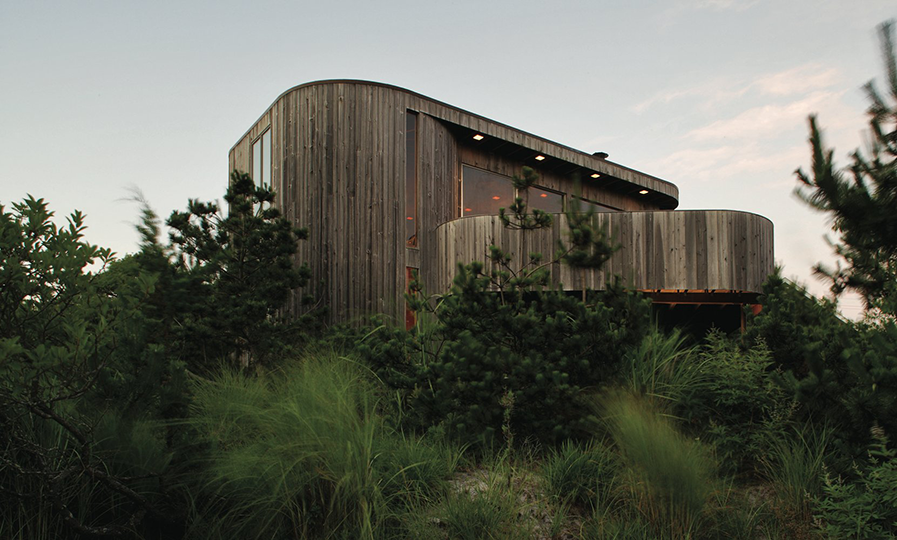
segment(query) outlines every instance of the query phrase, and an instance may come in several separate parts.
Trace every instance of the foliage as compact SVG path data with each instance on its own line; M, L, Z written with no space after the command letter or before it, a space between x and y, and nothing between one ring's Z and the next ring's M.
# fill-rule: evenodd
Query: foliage
M159 431L152 424L153 413L167 400L176 400L177 367L160 362L150 353L134 364L124 351L141 342L132 335L141 302L154 287L152 276L136 274L128 289L117 289L102 271L113 259L112 253L83 241L83 216L75 211L64 228L56 226L44 200L28 198L7 213L0 207L0 251L5 255L0 266L0 429L6 437L0 452L0 490L13 494L15 502L8 509L29 505L54 511L35 527L22 513L2 513L3 529L16 529L21 534L121 534L136 527L148 512L157 523L170 521L153 500L161 487L157 479L170 460ZM109 401L109 396L123 397L121 402ZM98 262L98 271L87 271Z
M227 357L238 357L245 363L263 361L271 353L289 342L291 337L300 334L302 320L283 319L280 312L293 289L305 285L310 274L307 266L295 266L293 262L298 240L306 238L307 231L296 228L271 205L275 194L266 188L256 186L247 174L235 172L224 199L229 204L227 217L222 217L216 204L190 200L186 212L174 211L167 221L177 271L182 274L186 291L193 300L203 298L202 302L193 302L183 313L179 322L182 327L182 355L198 365L209 366Z
M510 214L503 208L499 208L499 217L505 227L513 229L536 229L550 227L553 220L551 214L535 208L530 214L528 210L528 202L529 190L538 180L538 174L530 167L523 167L521 175L513 175L512 180L513 185L522 196L518 195L515 200L509 208Z
M442 422L448 433L469 441L490 441L502 435L503 424L521 440L531 436L544 441L561 440L584 430L588 411L579 402L582 392L607 381L627 346L636 342L649 320L649 307L643 299L616 286L604 292L592 293L587 304L559 291L525 291L513 286L495 294L496 273L485 273L481 264L460 267L451 293L441 300L435 329L428 333L410 333L382 328L370 335L359 351L384 381L403 392L409 411L405 425L424 429Z
M793 371L797 377L803 377L810 373L821 374L821 369L837 369L843 371L840 360L841 352L857 337L854 329L839 317L835 304L826 299L816 299L802 287L783 278L779 268L763 283L763 293L760 297L762 309L758 314L749 316L744 341L754 345L762 343L769 349L774 365L784 371Z
M425 429L440 425L444 431L465 441L492 444L500 438L510 447L515 436L520 440L558 441L586 432L588 412L581 402L584 392L595 389L613 375L624 351L639 341L650 320L650 304L636 293L625 291L618 282L608 284L606 291L593 291L576 298L560 290L548 289L550 267L564 261L578 266L599 267L614 250L587 218L571 213L571 244L561 247L552 260L543 260L543 254L531 253L528 262L517 267L511 264L511 257L496 246L490 246L488 262L459 265L450 293L436 297L435 306L422 294L406 295L407 304L421 313L417 327L411 333L382 327L370 333L359 347L360 354L386 383L399 390L410 414L404 417L406 427ZM537 211L529 215L524 195L538 178L532 170L524 167L523 176L515 178L515 184L523 195L501 219L509 228L530 229L550 226L550 215Z
M609 501L604 496L615 483L617 468L616 457L609 447L599 442L589 442L584 445L571 441L565 441L559 448L550 450L542 465L541 473L545 483L547 493L559 501L569 501L585 506L606 505Z
M700 366L703 384L689 387L682 405L676 412L687 422L690 431L699 434L702 439L713 444L721 467L728 472L749 472L764 447L764 440L770 429L776 430L790 414L791 397L774 381L770 371L772 363L769 352L762 342L749 348L740 346L736 340L715 331L708 334L696 352L696 365Z
M689 440L678 431L667 418L658 413L646 399L620 392L605 396L603 406L604 418L624 463L631 475L631 489L637 499L641 513L647 518L656 534L683 538L693 536L703 526L711 496L715 489L716 466L709 452L699 442Z
M833 443L848 460L863 453L871 426L879 425L889 433L897 429L897 328L892 321L883 321L876 325L853 324L842 320L837 316L834 305L828 301L815 299L798 286L788 283L777 274L770 277L764 285L763 308L759 315L750 318L745 338L748 343L767 343L775 364L783 372L772 376L780 386L802 406L797 412L802 418L826 425L835 430Z
M887 441L881 429L874 431L875 440L868 454L868 461L855 471L857 477L855 482L846 481L840 477L834 478L828 473L824 476L823 495L816 497L816 511L814 515L823 522L825 531L831 538L846 539L865 539L892 538L897 536L897 451L887 446Z
M810 141L813 158L811 174L798 169L797 176L803 186L797 192L810 206L829 215L833 222L833 229L838 235L838 241L833 244L836 254L846 263L846 267L826 268L820 265L815 268L818 273L830 279L832 291L837 295L848 288L862 294L868 308L876 308L892 315L897 314L897 224L897 66L893 38L893 21L879 27L887 77L887 97L883 97L871 81L864 86L871 102L868 110L870 139L867 157L858 150L853 153L848 178L834 166L832 150L825 148L815 117L810 117Z
M831 431L825 428L798 427L791 433L776 433L770 434L765 454L761 461L763 473L772 484L782 507L789 512L789 518L804 522L809 521L812 498L821 493L823 465L830 451Z
M282 373L252 377L238 371L225 371L211 379L198 381L194 401L196 409L190 421L212 449L197 486L208 505L199 507L188 536L257 538L282 536L291 531L300 531L304 536L323 527L350 532L357 538L372 538L374 531L374 520L384 503L378 480L374 475L375 440L382 430L371 391L356 367L340 357L309 360Z

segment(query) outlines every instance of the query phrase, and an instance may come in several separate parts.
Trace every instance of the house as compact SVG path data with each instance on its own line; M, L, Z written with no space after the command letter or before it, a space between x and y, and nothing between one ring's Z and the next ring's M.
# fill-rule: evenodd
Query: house
M335 321L378 312L400 321L405 315L404 293L412 270L416 270L427 292L444 292L450 285L457 263L484 260L489 245L495 242L521 262L532 252L553 253L578 182L582 205L597 210L595 217L622 247L601 271L576 270L557 265L551 269L552 281L570 291L602 287L609 276L619 274L630 288L642 290L654 300L661 318L708 320L719 326L736 326L742 319L743 305L755 303L763 282L773 269L773 225L768 219L752 213L724 210L678 210L678 189L674 184L610 161L605 153L582 152L395 86L356 80L327 80L295 86L278 97L229 152L229 170L244 170L277 192L276 204L296 225L309 228L309 239L300 246L298 258L311 266L313 282ZM508 207L516 194L509 178L525 166L532 167L540 175L539 186L530 189L528 206L559 214L552 229L525 231L504 229L497 216L499 207ZM302 311L297 297L290 308Z

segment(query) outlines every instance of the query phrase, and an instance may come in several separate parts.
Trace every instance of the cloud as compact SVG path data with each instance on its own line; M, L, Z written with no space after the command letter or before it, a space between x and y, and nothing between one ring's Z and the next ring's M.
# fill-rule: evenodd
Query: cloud
M832 87L839 82L838 78L839 74L835 68L824 68L818 64L813 63L797 67L780 72L763 76L750 85L762 94L783 96L800 94Z
M719 77L707 80L698 85L677 89L661 91L632 107L633 111L639 114L656 105L668 104L673 101L692 98L700 99L705 106L729 102L751 93L762 97L774 96L785 97L825 90L837 86L840 82L838 69L826 68L817 63L809 63L781 71L762 75L754 79L744 78L737 80Z
M732 139L758 139L776 137L785 131L789 131L804 125L808 115L824 110L836 109L838 100L843 96L844 92L819 91L791 103L758 106L746 110L729 119L715 121L707 125L692 130L684 135L684 138L699 142Z

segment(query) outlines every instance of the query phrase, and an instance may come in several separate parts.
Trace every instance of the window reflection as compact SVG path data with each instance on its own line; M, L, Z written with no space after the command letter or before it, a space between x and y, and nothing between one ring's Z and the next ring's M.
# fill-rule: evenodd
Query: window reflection
M585 199L579 199L579 211L584 212L593 211L597 213L606 212L619 212L620 210L609 206L603 205L599 203Z
M528 201L527 205L529 210L537 209L550 213L559 213L563 212L563 194L532 186L529 190Z
M465 165L462 169L462 189L463 193L462 208L464 216L483 215L497 215L500 208L509 208L514 199L514 188L509 177Z

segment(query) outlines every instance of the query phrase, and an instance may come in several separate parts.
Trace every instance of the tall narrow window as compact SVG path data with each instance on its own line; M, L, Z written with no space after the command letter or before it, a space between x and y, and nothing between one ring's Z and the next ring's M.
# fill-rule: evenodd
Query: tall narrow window
M417 113L409 111L406 114L406 128L405 132L406 144L406 150L405 161L406 165L405 176L405 219L406 247L418 247L418 207L417 203L418 193L417 160L417 138L416 134L417 120Z
M419 286L414 285L418 279L418 268L406 267L406 282L405 293L410 296L416 297L419 290ZM406 330L413 328L417 321L417 313L409 305L406 298L405 309L405 316Z
M252 177L257 186L271 188L271 166L272 162L271 141L271 130L267 129L252 145Z

